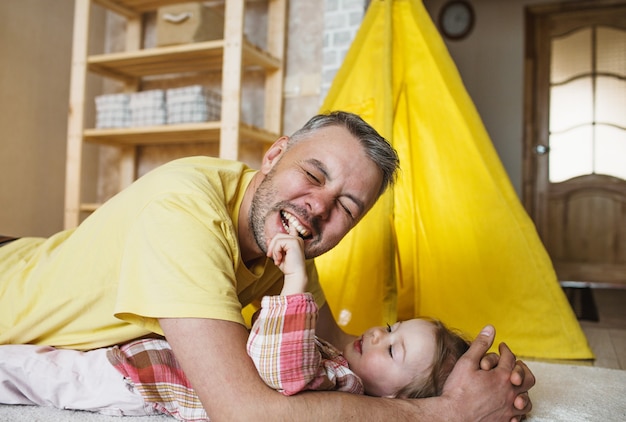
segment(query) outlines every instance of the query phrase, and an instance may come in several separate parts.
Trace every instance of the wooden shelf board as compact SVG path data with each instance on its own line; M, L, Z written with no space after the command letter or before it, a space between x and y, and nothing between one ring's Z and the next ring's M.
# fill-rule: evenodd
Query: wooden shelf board
M79 206L79 210L82 212L94 212L98 207L102 205L103 204L97 203L81 203Z
M134 51L122 52L90 56L87 61L89 70L107 75L115 73L132 77L138 77L161 74L216 70L221 68L221 61L224 42L220 40L182 45L152 48Z
M204 123L195 123L164 125L144 127L121 128L107 129L85 129L83 136L86 142L110 145L149 145L182 143L203 142L216 142L219 140L220 122L206 122Z
M271 55L271 54L245 39L244 38L243 49L243 62L244 66L258 66L270 70L276 70L282 68L281 60Z
M271 132L254 126L244 124L240 124L240 137L242 142L251 141L255 142L268 143L272 143L278 139L280 135Z
M146 145L161 145L181 143L206 143L219 142L221 126L221 122L205 122L201 123L192 123L126 128L100 129L86 129L83 133L84 141L92 143L117 146ZM268 143L275 141L279 136L263 129L241 123L240 128L241 139L250 141Z
M144 12L156 10L159 7L171 4L187 2L190 0L94 0L94 2L100 4L100 5L113 11L127 17L133 17Z
M124 79L156 75L197 72L221 71L224 46L224 40L215 40L182 45L159 47L134 51L113 53L89 56L87 61L89 70L105 76ZM251 43L245 41L243 52L243 65L249 67L258 66L268 69L278 69L281 61Z

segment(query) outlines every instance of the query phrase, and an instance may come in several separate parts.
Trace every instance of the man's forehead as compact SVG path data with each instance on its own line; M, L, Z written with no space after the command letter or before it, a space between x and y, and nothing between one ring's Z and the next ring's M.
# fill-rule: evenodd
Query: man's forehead
M332 151L333 154L353 158L358 154L364 151L360 141L347 129L341 126L328 126L316 130L308 134L295 144L294 147L300 146L302 149L306 149L310 157L322 160Z
M362 149L359 149L359 144L356 139L343 136L321 136L318 138L308 138L295 145L300 147L298 159L306 162L311 165L316 167L328 177L337 177L345 169L365 164L369 164L369 161L364 154Z

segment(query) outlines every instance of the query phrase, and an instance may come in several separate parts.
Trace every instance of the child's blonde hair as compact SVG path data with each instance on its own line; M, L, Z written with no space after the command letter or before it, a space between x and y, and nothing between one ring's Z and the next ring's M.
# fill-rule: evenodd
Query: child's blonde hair
M423 317L419 318L431 322L434 327L435 343L435 354L433 364L427 377L421 375L414 377L412 381L406 386L396 393L395 397L406 398L421 398L441 395L444 384L459 358L468 350L470 342L459 332L450 329L440 321L432 318Z

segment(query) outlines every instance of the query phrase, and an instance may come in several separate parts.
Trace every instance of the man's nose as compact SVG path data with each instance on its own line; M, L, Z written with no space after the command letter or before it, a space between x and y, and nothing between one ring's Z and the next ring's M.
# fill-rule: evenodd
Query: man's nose
M332 200L329 195L318 192L310 195L307 201L311 214L323 220L327 219L330 213L331 204Z

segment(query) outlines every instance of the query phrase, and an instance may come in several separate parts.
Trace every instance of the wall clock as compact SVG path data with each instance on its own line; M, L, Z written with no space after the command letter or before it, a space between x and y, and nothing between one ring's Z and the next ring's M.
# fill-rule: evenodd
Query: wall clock
M451 40L460 40L468 36L474 25L475 16L474 11L470 3L465 0L452 0L443 5L439 14L439 26L442 33L445 37Z

